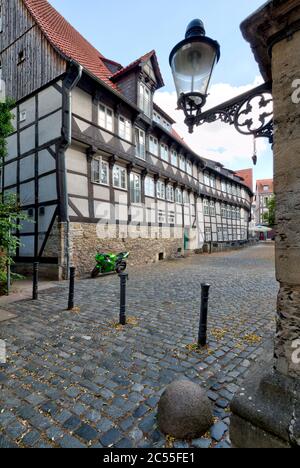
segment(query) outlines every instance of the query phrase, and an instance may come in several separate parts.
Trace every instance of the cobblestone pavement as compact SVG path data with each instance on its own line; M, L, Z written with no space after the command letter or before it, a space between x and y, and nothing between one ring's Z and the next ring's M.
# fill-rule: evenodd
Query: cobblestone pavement
M66 312L67 288L65 284L41 293L39 302L24 301L9 305L5 308L17 314L17 318L0 326L0 338L6 340L8 351L8 363L0 366L0 447L150 447L176 447L229 448L229 403L235 393L242 390L242 382L252 362L265 352L265 345L274 332L277 285L274 278L274 246L261 245L243 250L220 254L196 256L130 270L128 287L128 312L131 324L120 330L114 323L118 320L119 280L115 275L76 283L76 299L78 310ZM156 428L156 411L159 398L166 385L176 379L185 377L205 386L214 405L215 424L204 438L195 441L176 441L163 437ZM204 281L211 283L209 318L209 347L198 354L192 346L197 337L200 299L200 284Z

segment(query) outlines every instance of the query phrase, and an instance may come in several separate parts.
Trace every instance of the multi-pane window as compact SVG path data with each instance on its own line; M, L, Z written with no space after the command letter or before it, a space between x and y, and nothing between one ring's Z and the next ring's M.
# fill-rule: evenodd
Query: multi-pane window
M205 173L204 174L204 183L206 186L210 186L210 179L209 174Z
M267 192L269 191L269 186L267 185L266 184L263 188L264 191Z
M183 194L183 203L185 204L189 204L189 196L187 191L184 191Z
M145 195L151 197L155 198L155 183L153 178L148 176L145 179Z
M173 211L169 211L168 216L168 223L174 225L175 223L175 212Z
M122 116L119 116L119 136L125 140L130 141L132 140L132 125L130 120Z
M151 92L149 88L147 86L140 82L139 87L139 106L148 117L151 117Z
M210 203L210 214L211 216L215 216L216 214L216 210L215 203L216 202L212 201Z
M176 151L174 150L172 150L171 153L171 164L174 166L178 167L178 155Z
M134 203L141 203L141 179L140 175L133 173L131 173L130 176L130 194L131 202Z
M221 214L222 218L226 218L227 214L227 212L226 205L224 204L222 204L221 209Z
M145 132L142 130L138 128L135 128L135 134L136 152L136 156L141 159L145 160Z
M237 194L237 190L235 185L233 185L232 188L232 193L235 197Z
M161 224L165 223L165 212L162 210L158 210L158 222Z
M237 193L238 197L241 197L241 187L238 186L237 189Z
M112 109L108 108L108 107L101 104L100 103L99 110L99 125L109 131L113 132L113 114L114 116Z
M167 185L166 193L166 197L167 201L174 202L174 187L170 185Z
M169 151L168 146L163 143L162 142L160 147L161 155L161 159L162 159L167 162L169 161Z
M156 156L158 156L158 141L156 137L150 136L149 141L149 149L150 153Z
M192 175L192 163L189 161L187 161L186 166L186 170L189 175Z
M180 188L176 188L175 193L175 200L177 204L183 204L183 193L181 189Z
M166 187L164 182L159 180L157 182L157 198L162 199L164 200L166 197Z
M218 226L217 229L217 237L219 242L222 242L223 240L223 231L222 226Z
M212 240L212 236L211 229L210 227L206 227L205 230L205 239L208 243L209 242Z
M221 188L222 192L226 193L227 189L227 185L225 181L223 179L221 183Z
M212 188L216 188L216 178L213 176L211 176L210 180L210 184Z
M227 205L227 218L230 219L231 219L231 209L230 205Z
M224 241L228 241L228 231L229 230L225 229L223 231L223 237Z
M92 163L92 182L95 183L99 184L108 185L109 183L109 166L108 162L104 161L100 158L99 157L97 158L93 158Z
M154 110L153 115L153 120L158 123L161 124L161 119L160 115L156 112Z
M180 162L179 166L182 171L186 171L186 163L185 158L184 156L180 156Z
M208 199L204 199L203 203L204 211L204 215L208 215L209 217L210 213L210 208Z
M231 184L227 184L227 190L228 194L232 194L232 189Z
M126 168L119 166L115 165L113 169L113 183L114 187L124 189L128 188L127 187L127 173Z

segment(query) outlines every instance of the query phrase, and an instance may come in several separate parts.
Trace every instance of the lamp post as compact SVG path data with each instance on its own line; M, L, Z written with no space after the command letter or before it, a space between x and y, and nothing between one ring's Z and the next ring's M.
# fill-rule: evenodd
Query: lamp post
M225 123L233 125L237 131L243 135L268 138L270 143L273 143L273 133L272 82L267 82L241 95L204 112L202 111L207 99L209 86L214 68L220 57L220 46L218 42L206 36L203 21L196 19L189 23L184 40L180 42L173 48L169 60L178 97L178 109L184 110L185 122L192 134L194 127L219 120Z
M195 119L200 113L203 106L205 105L207 97L207 92L214 67L220 58L220 46L216 41L206 36L203 21L196 19L189 23L184 40L178 43L173 49L169 59L178 96L178 108L183 110L185 114L190 133L192 133Z

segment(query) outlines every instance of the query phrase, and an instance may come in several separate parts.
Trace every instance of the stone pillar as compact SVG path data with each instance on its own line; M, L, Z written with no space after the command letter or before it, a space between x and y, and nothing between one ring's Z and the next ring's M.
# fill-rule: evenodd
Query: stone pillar
M300 40L300 0L272 0L243 22L242 31L245 37L250 43L265 80L272 79L273 85L274 113L274 179L276 202L276 276L280 287L277 306L277 330L275 338L275 357L266 350L263 361L259 363L243 386L245 390L236 396L232 403L231 436L233 446L243 448L261 448L300 447L300 124L300 99L296 99L300 94L295 88L300 82L300 64L299 60Z
M277 317L277 333L275 343L275 365L277 370L285 375L300 377L300 364L295 355L295 350L300 348L300 343L296 343L300 338L300 104L293 99L293 94L295 90L292 86L295 80L300 79L300 65L299 61L300 41L300 31L294 33L290 40L283 40L274 45L272 57L273 88L276 131L274 149L274 157L275 189L277 212L276 263L276 274L280 287L278 298ZM300 357L300 350L297 356Z

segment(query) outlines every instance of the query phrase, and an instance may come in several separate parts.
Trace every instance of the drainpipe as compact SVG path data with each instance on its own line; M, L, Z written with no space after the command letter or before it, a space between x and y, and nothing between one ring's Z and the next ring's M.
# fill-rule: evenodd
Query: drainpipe
M61 222L65 224L66 228L64 243L64 255L66 259L66 278L68 279L69 275L70 263L70 224L68 204L67 174L66 159L65 155L72 142L72 90L76 87L82 76L83 67L75 62L71 60L69 69L66 76L63 81L63 114L62 141L59 149L58 158L59 176L60 192L61 196L60 205L60 214Z

